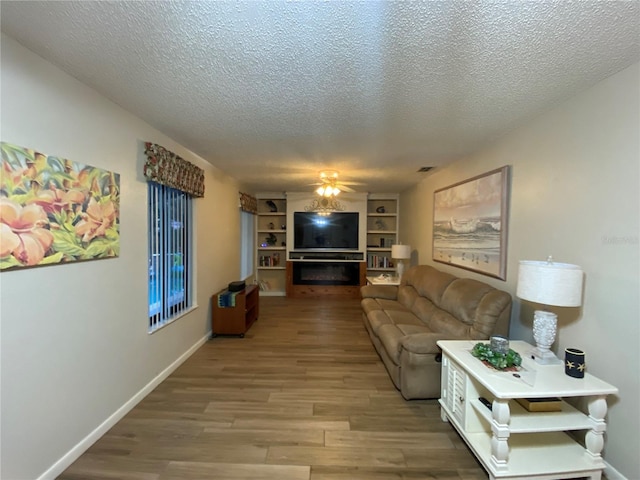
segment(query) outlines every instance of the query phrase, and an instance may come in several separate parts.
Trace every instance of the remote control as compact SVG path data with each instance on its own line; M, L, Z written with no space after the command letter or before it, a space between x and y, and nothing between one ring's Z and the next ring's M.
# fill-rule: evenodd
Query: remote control
M479 397L479 401L486 407L490 410L492 410L492 403L485 398L483 397Z

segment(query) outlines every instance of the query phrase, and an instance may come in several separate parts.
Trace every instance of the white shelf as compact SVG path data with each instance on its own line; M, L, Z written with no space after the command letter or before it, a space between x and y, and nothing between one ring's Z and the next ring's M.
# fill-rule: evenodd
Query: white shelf
M561 405L562 410L554 412L529 412L516 401L514 400L509 402L510 414L510 424L509 429L512 434L539 432L552 432L560 430L566 431L575 430L588 429L592 427L592 423L586 415L567 403L563 401ZM492 420L492 412L477 399L470 400L475 410L490 423Z
M584 448L563 432L543 433L519 435L509 438L509 454L507 468L503 471L494 471L493 475L498 478L519 476L529 478L536 476L548 476L552 478L568 478L577 477L601 470L604 466L603 461L587 461ZM485 468L489 470L491 463L491 434L484 433L467 433L465 439ZM559 471L566 472L564 477L556 477Z
M266 267L262 266L258 266L257 269L260 270L284 270L287 268L283 266Z
M282 251L286 250L286 247L261 247L261 246L257 248L259 251Z
M259 212L258 215L261 216L285 216L286 214L286 212L282 212L278 211L279 212Z

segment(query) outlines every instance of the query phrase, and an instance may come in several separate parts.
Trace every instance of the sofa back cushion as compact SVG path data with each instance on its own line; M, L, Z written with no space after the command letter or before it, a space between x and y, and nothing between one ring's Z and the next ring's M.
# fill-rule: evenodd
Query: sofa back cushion
M509 294L477 280L456 277L426 265L418 265L410 268L404 276L398 291L398 300L424 322L432 331L445 333L458 337L466 337L479 340L488 338L493 333L507 334L512 300ZM496 330L498 323L501 327Z
M428 265L419 265L410 268L407 273L403 275L399 291L401 291L407 287L412 287L418 296L427 298L440 308L442 295L447 288L457 277L440 271ZM406 308L412 308L408 304Z

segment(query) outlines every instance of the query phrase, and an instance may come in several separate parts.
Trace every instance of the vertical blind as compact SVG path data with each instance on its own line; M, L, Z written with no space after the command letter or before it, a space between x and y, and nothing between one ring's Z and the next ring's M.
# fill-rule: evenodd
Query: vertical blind
M160 184L149 182L149 196L148 215L150 224L149 241L149 329L155 330L188 308L191 303L189 296L191 291L190 285L191 221L192 216L191 199L186 193Z

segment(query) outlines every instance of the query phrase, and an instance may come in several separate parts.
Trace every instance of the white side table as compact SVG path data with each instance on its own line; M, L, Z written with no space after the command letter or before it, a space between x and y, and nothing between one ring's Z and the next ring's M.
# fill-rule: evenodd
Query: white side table
M600 454L604 446L605 418L607 411L606 395L618 393L617 388L587 373L582 380L564 375L564 365L539 365L524 355L534 347L522 341L511 341L509 346L523 357L522 371L516 375L512 372L502 372L491 369L470 353L477 341L438 341L443 351L441 396L440 401L442 419L451 422L489 473L492 480L501 478L546 480L581 477L599 480L605 464ZM514 398L587 397L589 414L585 414L563 401L561 412L528 412ZM572 430L587 430L584 448L565 432ZM480 396L491 402L491 409L479 401Z
M370 276L366 276L367 284L378 285L393 285L397 286L400 285L400 279L397 277L390 277Z

